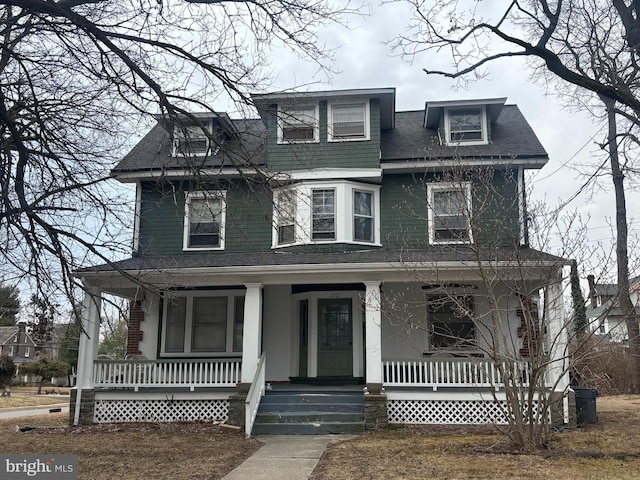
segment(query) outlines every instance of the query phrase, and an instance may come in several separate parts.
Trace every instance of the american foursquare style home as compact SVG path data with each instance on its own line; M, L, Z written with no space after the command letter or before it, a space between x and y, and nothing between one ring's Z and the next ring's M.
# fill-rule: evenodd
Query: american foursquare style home
M549 361L543 387L563 398L569 386L563 363L561 276L564 260L528 247L525 170L543 168L549 157L518 108L502 98L427 102L421 110L397 112L394 88L361 89L253 95L259 118L231 119L227 114L194 114L171 122L162 118L112 171L115 180L136 185L134 253L127 259L78 271L86 288L83 317L88 335L81 340L77 388L72 393L70 417L74 423L150 421L209 420L244 426L247 433L307 433L358 431L394 423L505 423L505 375L527 376L527 363L539 347ZM119 360L97 356L100 295L117 295L131 300L127 358ZM500 367L501 358L515 359L518 372ZM527 325L526 318L544 319L544 327ZM566 398L559 421L568 415Z

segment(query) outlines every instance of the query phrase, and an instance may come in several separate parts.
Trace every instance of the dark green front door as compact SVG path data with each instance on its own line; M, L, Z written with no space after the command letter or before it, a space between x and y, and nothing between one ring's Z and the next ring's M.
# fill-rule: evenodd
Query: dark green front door
M319 299L318 304L318 376L353 376L353 346L352 313L352 299Z

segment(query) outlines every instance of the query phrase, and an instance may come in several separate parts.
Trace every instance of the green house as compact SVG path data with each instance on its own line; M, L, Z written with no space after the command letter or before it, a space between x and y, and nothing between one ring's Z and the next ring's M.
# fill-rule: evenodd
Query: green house
M565 260L529 247L526 171L543 168L549 157L517 106L501 98L427 102L413 111L395 111L395 88L254 94L255 117L236 119L222 113L198 113L178 118L158 118L157 124L111 172L116 181L136 184L135 233L131 258L78 271L86 287L85 320L90 337L81 344L78 385L72 400L73 422L213 420L245 425L247 432L297 433L292 425L269 426L268 404L273 395L308 395L320 391L334 399L325 410L335 409L344 391L356 398L357 419L343 420L289 415L289 423L321 425L310 433L380 428L389 423L502 423L510 412L505 390L509 382L524 390L536 381L536 405L557 398L556 421L565 421L568 378L564 364L566 343L561 293ZM104 293L131 300L127 360L97 358L98 299ZM544 358L544 370L534 368Z

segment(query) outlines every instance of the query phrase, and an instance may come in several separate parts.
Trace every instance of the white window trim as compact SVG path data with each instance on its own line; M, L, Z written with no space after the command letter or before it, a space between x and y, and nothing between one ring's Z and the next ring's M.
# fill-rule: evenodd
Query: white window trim
M185 125L176 125L174 128L174 139L172 149L172 157L182 157L186 156L193 157L204 157L217 154L220 148L212 148L210 137L203 132L201 126L197 124L187 124ZM204 151L189 152L185 152L178 150L178 140L184 138L185 128L188 132L189 129L199 130L201 134L195 139L204 139L206 143L206 147ZM210 135L213 133L213 122L210 118L202 122L204 126L208 131Z
M29 346L25 346L25 358L31 357L30 356L31 350Z
M428 222L429 240L430 244L438 245L449 244L469 244L473 243L473 232L471 226L472 201L471 194L471 182L463 182L461 183L432 183L427 185L428 213ZM434 207L434 192L457 190L462 190L463 189L466 197L468 213L466 220L467 222L468 240L453 240L449 239L439 240L435 239Z
M334 181L330 182L303 182L279 189L274 189L273 194L275 203L280 192L284 190L295 192L296 204L296 228L295 243L278 244L278 215L275 208L273 214L272 249L296 245L329 244L335 243L374 246L381 246L380 239L380 186L348 181ZM313 190L328 190L329 188L335 190L335 239L312 239L312 194ZM354 190L373 194L374 236L373 242L359 241L354 240Z
M463 105L458 105L454 107L446 107L444 110L444 116L445 136L447 145L462 146L484 145L488 144L488 127L486 110L486 106L482 105L471 105L467 106ZM477 107L481 112L481 120L482 138L481 140L461 141L451 141L450 112L463 109L476 109Z
M273 214L274 220L275 235L274 242L275 246L286 246L295 244L298 236L298 229L297 217L298 203L297 192L295 188L289 189L289 188L274 190L274 210ZM279 230L281 226L280 218L282 210L281 201L281 196L291 195L293 202L293 227L294 233L292 242L280 242Z
M342 100L342 101L329 103L327 109L327 142L344 142L365 141L370 140L370 103L368 100L364 101L349 101ZM338 137L334 138L332 133L333 131L333 106L346 106L349 105L364 105L364 137Z
M162 357L199 357L215 355L216 356L240 356L242 352L233 352L235 309L235 298L239 296L245 297L246 290L211 290L209 291L173 292L171 297L165 296L163 303L162 328L161 351L160 353ZM198 297L227 297L227 314L226 335L225 344L227 350L223 352L205 351L191 352L191 344L193 328L193 299ZM185 321L183 352L166 352L167 320L167 315L168 309L167 302L176 297L182 297L186 298Z
M300 105L278 105L277 126L277 143L282 144L315 143L319 143L320 136L319 133L319 108L318 104L302 104ZM307 108L312 108L314 112L313 140L287 140L283 139L283 121L282 117L284 112L288 110L304 109Z
M184 217L183 238L183 251L199 251L220 250L224 250L225 246L226 205L227 207L226 196L226 191L222 190L218 191L198 191L186 192L185 197ZM206 246L200 247L189 247L189 228L190 224L189 219L189 208L192 199L208 198L207 197L221 200L220 227L220 245L213 247Z

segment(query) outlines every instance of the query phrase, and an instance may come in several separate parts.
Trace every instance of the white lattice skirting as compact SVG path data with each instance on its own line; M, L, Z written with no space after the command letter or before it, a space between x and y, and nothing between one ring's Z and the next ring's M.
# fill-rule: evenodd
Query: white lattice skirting
M224 423L228 418L228 412L229 404L228 400L220 399L216 400L96 400L94 412L94 423L149 422L171 422L194 421L214 421Z
M505 416L506 408L506 402L493 400L388 400L387 405L389 423L424 424L504 424L508 423ZM537 401L534 406L537 410Z

